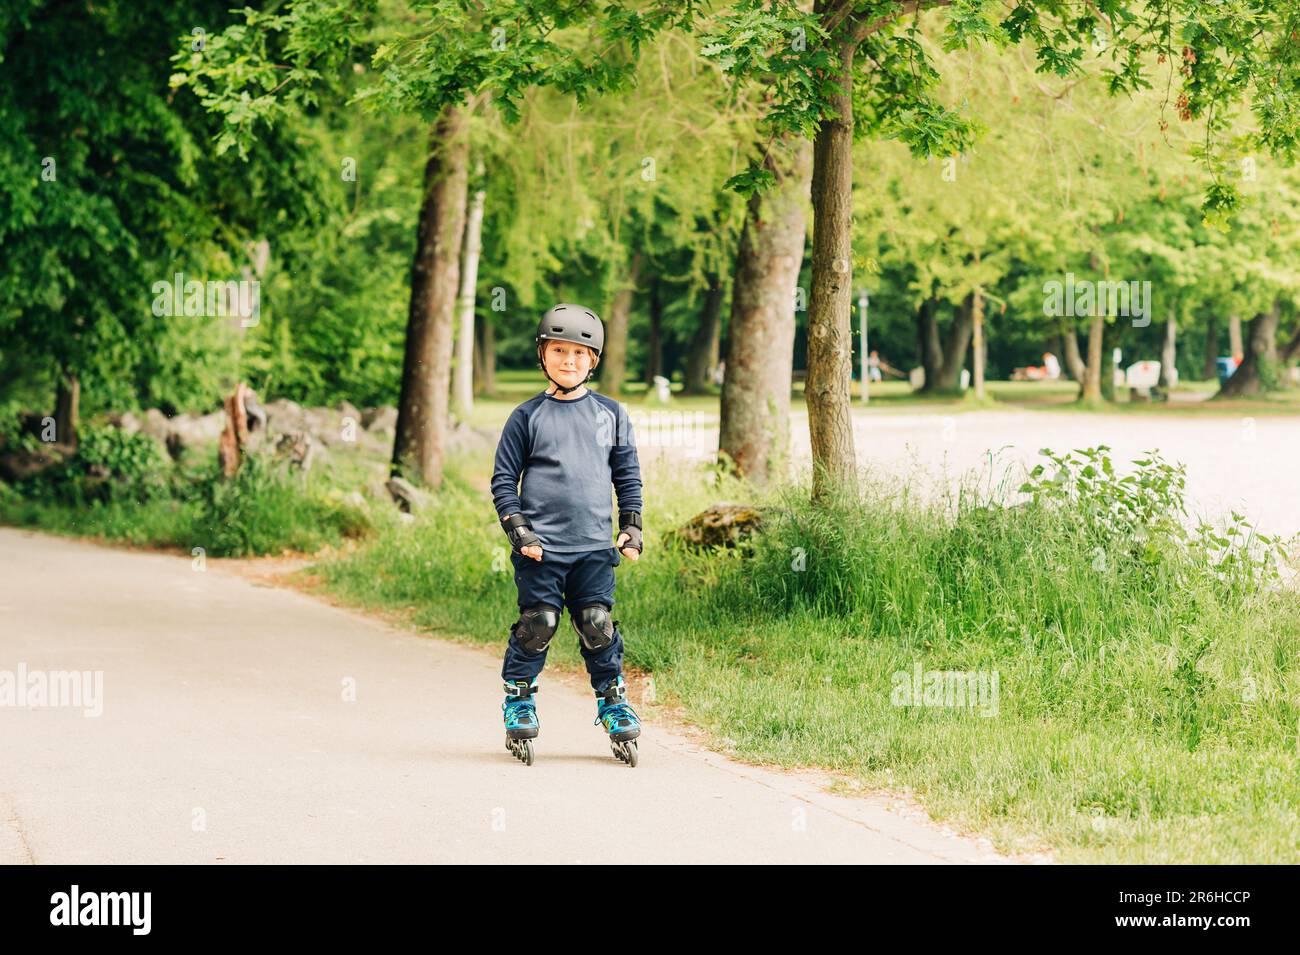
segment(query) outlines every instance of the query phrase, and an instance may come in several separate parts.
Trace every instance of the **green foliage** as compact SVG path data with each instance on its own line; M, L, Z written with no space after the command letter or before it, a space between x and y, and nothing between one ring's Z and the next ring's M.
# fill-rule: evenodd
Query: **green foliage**
M15 485L14 491L25 497L71 507L79 507L95 502L120 501L148 501L169 495L172 472L171 461L154 440L140 433L132 434L111 426L82 425L76 452L65 461ZM40 441L29 435L17 442L32 451L41 448Z
M216 474L197 488L198 507L189 529L190 541L212 555L241 557L292 551L313 552L326 545L336 545L346 538L363 536L371 528L365 512L341 502L328 500L304 474L292 472L284 462L268 452L247 456L239 472L229 481Z
M129 433L119 428L107 426L103 427L84 427L80 429L78 446L74 461L75 472L82 475L107 474L113 487L113 496L144 498L158 496L167 492L167 478L172 469L171 461L156 441L141 433Z
M1278 583L1279 565L1287 559L1281 539L1252 531L1241 514L1233 513L1227 527L1218 529L1201 520L1192 530L1185 502L1185 466L1168 464L1154 451L1134 462L1134 472L1118 474L1104 445L1060 454L1045 448L1040 452L1051 464L1035 466L1020 489L1037 505L1045 504L1068 516L1101 564L1118 564L1118 571L1149 569L1164 562L1193 583L1207 578L1225 586L1238 597Z
M270 451L249 455L234 479L224 479L212 460L174 465L151 438L109 427L83 427L78 452L64 463L18 485L0 485L0 522L83 536L100 536L141 546L177 548L190 552L199 547L210 556L246 557L289 552L315 552L370 533L373 525L367 511L344 501L340 493L290 468Z
M82 6L27 0L18 14L0 23L0 54L7 80L0 88L0 165L7 171L0 203L0 240L6 252L0 263L0 371L7 371L16 353L26 373L78 375L85 413L137 405L210 406L237 372L233 344L213 316L182 318L152 314L152 287L182 271L187 280L231 279L245 262L244 240L274 229L278 239L319 211L311 187L304 187L303 150L290 131L273 131L257 145L242 168L209 152L204 144L221 126L191 98L176 98L167 83L167 59L180 35L189 45L204 42L199 23L214 31L230 18L225 4L216 0L115 0ZM4 374L0 389L10 388L14 378Z
M836 114L832 104L842 49L854 50L859 65L852 78L855 112L866 116L861 128L873 135L900 139L918 155L948 155L966 148L973 131L966 118L941 107L934 93L940 77L931 55L918 41L922 10L943 6L942 49L951 52L983 43L1000 48L1024 44L1033 49L1039 73L1064 78L1096 73L1111 95L1131 95L1153 87L1152 74L1179 88L1177 108L1181 121L1203 120L1206 136L1199 155L1212 178L1203 207L1209 221L1229 214L1240 205L1236 187L1224 178L1227 148L1266 149L1289 162L1300 139L1300 53L1294 40L1300 21L1298 11L1259 0L1173 0L1162 7L1116 0L1082 10L1059 0L1005 4L991 0L901 4L895 0L827 6L808 24L793 3L740 0L717 18L706 39L705 55L716 57L730 75L771 88L766 119L778 129L810 135L819 122ZM1248 99L1259 123L1246 137L1230 137L1234 104ZM786 30L795 22L813 39L805 45L789 44Z
M270 128L301 107L315 104L322 89L338 83L341 71L356 57L371 58L378 80L356 91L356 100L382 108L415 114L429 122L446 107L463 105L469 95L488 91L509 122L519 121L522 98L532 87L553 87L583 103L596 95L626 88L642 44L664 28L690 21L695 11L692 0L662 4L646 12L626 0L615 0L601 5L513 0L494 4L490 11L453 0L412 0L402 15L376 19L377 12L390 13L372 0L295 0L273 15L246 8L241 23L228 27L201 52L184 47L174 56L173 86L192 86L205 109L224 118L220 146L247 152L263 124Z

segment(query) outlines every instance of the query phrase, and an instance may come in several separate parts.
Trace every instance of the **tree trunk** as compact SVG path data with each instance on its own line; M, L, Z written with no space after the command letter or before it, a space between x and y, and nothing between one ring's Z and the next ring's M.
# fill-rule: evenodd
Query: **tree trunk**
M239 381L230 396L225 399L224 406L226 422L218 443L218 460L223 476L228 479L234 477L242 465L245 449L248 445L250 434L250 407L257 408L257 397L244 382ZM263 424L266 417L262 414Z
M1061 334L1063 357L1067 374L1073 380L1080 384L1082 393L1082 387L1086 379L1087 369L1079 350L1077 332L1073 323L1067 319L1062 319L1061 324Z
M813 467L812 500L821 502L838 486L852 487L856 482L856 463L850 406L851 361L852 269L851 221L852 212L853 118L851 89L855 43L841 40L838 47L840 73L829 80L836 88L828 103L836 116L821 120L815 137L811 194L814 218L811 295L808 320L807 375L805 390ZM815 13L824 19L831 9L840 9L832 0L816 0Z
M1217 366L1218 338L1218 320L1216 316L1211 315L1207 322L1206 330L1205 353L1203 368L1203 378L1207 380L1214 380L1217 376L1218 370Z
M1116 397L1116 382L1115 375L1117 368L1114 358L1114 354L1119 345L1122 335L1122 328L1118 322L1107 322L1103 321L1101 389L1101 394L1103 402L1113 402Z
M1104 316L1099 314L1091 317L1089 329L1087 363L1084 382L1080 398L1084 403L1098 403L1102 401L1103 348Z
M606 330L606 340L599 367L599 374L602 392L616 398L621 393L627 370L627 353L628 323L631 306L643 261L643 254L638 250L633 256L629 264L625 281L615 294L610 308Z
M788 478L790 396L792 387L795 322L795 293L806 240L805 204L809 184L812 150L802 137L788 137L768 148L765 164L777 182L770 192L750 197L736 260L725 376L722 388L719 452L730 457L738 472L758 485Z
M933 376L927 366L925 386L921 389L925 393L952 393L960 390L960 374L965 362L966 354L971 345L973 330L974 294L967 296L957 310L946 341L943 346L940 365ZM939 336L932 310L926 336L937 347Z
M973 371L972 375L974 392L977 399L985 399L985 371L986 357L984 331L984 302L982 289L976 289L973 295L972 309L972 359Z
M76 373L64 371L58 376L54 417L55 429L54 442L75 448L78 441L80 382Z
M1291 340L1283 350L1280 356L1280 364L1283 366L1288 366L1298 358L1300 358L1300 327L1297 327Z
M464 234L468 169L468 149L465 113L459 108L447 107L435 123L430 135L430 156L425 167L424 188L411 273L411 287L403 371L392 465L393 477L416 478L432 488L441 484L445 435L448 428L448 408L454 313L459 281L461 246Z
M663 375L662 366L662 307L660 295L660 283L657 274L651 281L649 300L650 338L645 370L645 381L648 387L653 387L655 376Z
M484 189L478 189L470 201L464 235L460 288L457 352L454 387L458 417L467 421L473 406L473 363L476 287L480 254L485 195ZM482 176L482 163L475 172Z
M709 364L711 368L715 368L719 366L722 360L721 347L722 334L721 309L723 294L720 289L718 304L719 314L714 326L712 338L710 345L710 357Z
M943 375L944 359L935 315L938 305L938 299L927 299L919 305L917 315L920 361L925 374L925 381L920 391L932 389Z
M1258 394L1270 384L1261 373L1263 366L1270 366L1275 373L1279 357L1276 340L1277 330L1280 319L1280 307L1276 304L1269 312L1260 313L1250 323L1248 349L1241 364L1234 373L1221 387L1215 398L1237 397Z
M489 309L476 324L476 367L475 396L488 397L495 395L495 342L493 313Z
M1162 385L1167 389L1171 390L1177 387L1178 377L1176 362L1177 355L1176 334L1176 317L1172 311L1167 318L1164 341L1161 356L1161 368L1160 377Z
M724 296L724 288L718 276L711 275L709 288L706 292L699 322L690 344L684 378L683 394L706 394L710 392L710 372L716 366L720 325L721 308Z
M1245 355L1242 330L1242 321L1239 315L1230 315L1229 320L1229 345L1231 357L1243 360Z
M476 322L473 338L472 355L473 374L472 379L472 394L474 398L480 398L484 393L483 381L484 377L484 358L482 344L481 322Z

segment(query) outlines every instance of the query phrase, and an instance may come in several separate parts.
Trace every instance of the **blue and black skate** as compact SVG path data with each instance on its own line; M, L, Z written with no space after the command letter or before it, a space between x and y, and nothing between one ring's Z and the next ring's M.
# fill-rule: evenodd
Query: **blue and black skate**
M596 724L603 724L608 735L614 755L631 767L636 767L638 756L636 739L640 734L640 722L635 712L627 702L626 685L621 674L603 690L596 693L598 706Z
M505 744L508 751L527 765L531 766L533 762L532 740L538 736L539 724L534 697L538 690L537 683L529 684L526 679L504 684L506 698L502 705L506 734Z

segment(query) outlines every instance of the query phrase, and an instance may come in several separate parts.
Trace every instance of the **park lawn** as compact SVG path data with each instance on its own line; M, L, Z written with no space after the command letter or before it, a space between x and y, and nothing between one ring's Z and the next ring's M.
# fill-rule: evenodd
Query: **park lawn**
M1005 851L1051 848L1065 862L1300 862L1300 779L1295 772L1300 671L1300 598L1290 591L1225 585L1202 564L1146 552L1137 560L1125 542L1082 541L1062 515L967 500L951 512L909 497L905 489L866 488L870 506L812 512L801 490L767 496L777 515L750 557L695 554L665 545L656 528L675 526L717 499L755 499L717 469L680 467L646 481L647 513L655 514L643 560L620 565L616 609L639 690L653 685L654 701L639 703L651 720L660 705L709 733L716 748L757 764L828 769L864 785L917 794L935 817L987 834ZM415 523L387 522L367 543L313 566L312 579L337 598L361 607L400 613L414 628L499 649L516 615L512 568L488 499L475 478L487 465L464 459L450 462L448 490ZM999 675L997 708L896 706L896 680L921 669ZM578 669L576 639L554 643L550 662Z
M1077 402L1078 385L1070 381L1028 382L990 380L986 385L987 399L980 403L969 390L961 395L916 395L906 382L893 380L870 385L868 404L861 403L859 381L851 382L852 408L855 414L922 413L949 414L1002 408L1070 412L1082 414L1127 414L1188 417L1244 417L1300 414L1300 389L1288 389L1264 396L1218 401L1207 400L1217 389L1217 381L1185 381L1180 385L1172 402L1131 401L1122 392L1115 400L1094 407ZM513 408L542 390L545 382L536 371L506 371L498 373L496 394L476 399L470 420L475 427L500 430ZM629 382L620 398L631 411L701 413L708 424L717 425L720 413L720 394L682 396L675 381L672 401L666 405L653 399L644 383ZM807 414L802 382L796 382L791 393L791 413Z

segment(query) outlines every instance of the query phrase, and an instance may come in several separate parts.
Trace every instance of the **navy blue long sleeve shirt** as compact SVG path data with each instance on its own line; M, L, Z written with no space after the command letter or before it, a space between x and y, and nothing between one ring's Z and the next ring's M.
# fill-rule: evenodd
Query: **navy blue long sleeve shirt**
M499 520L513 513L522 513L540 539L544 551L575 553L613 547L613 488L619 511L642 511L642 481L632 426L625 407L610 397L588 390L582 397L565 401L543 392L520 404L509 416L498 444L491 487Z

